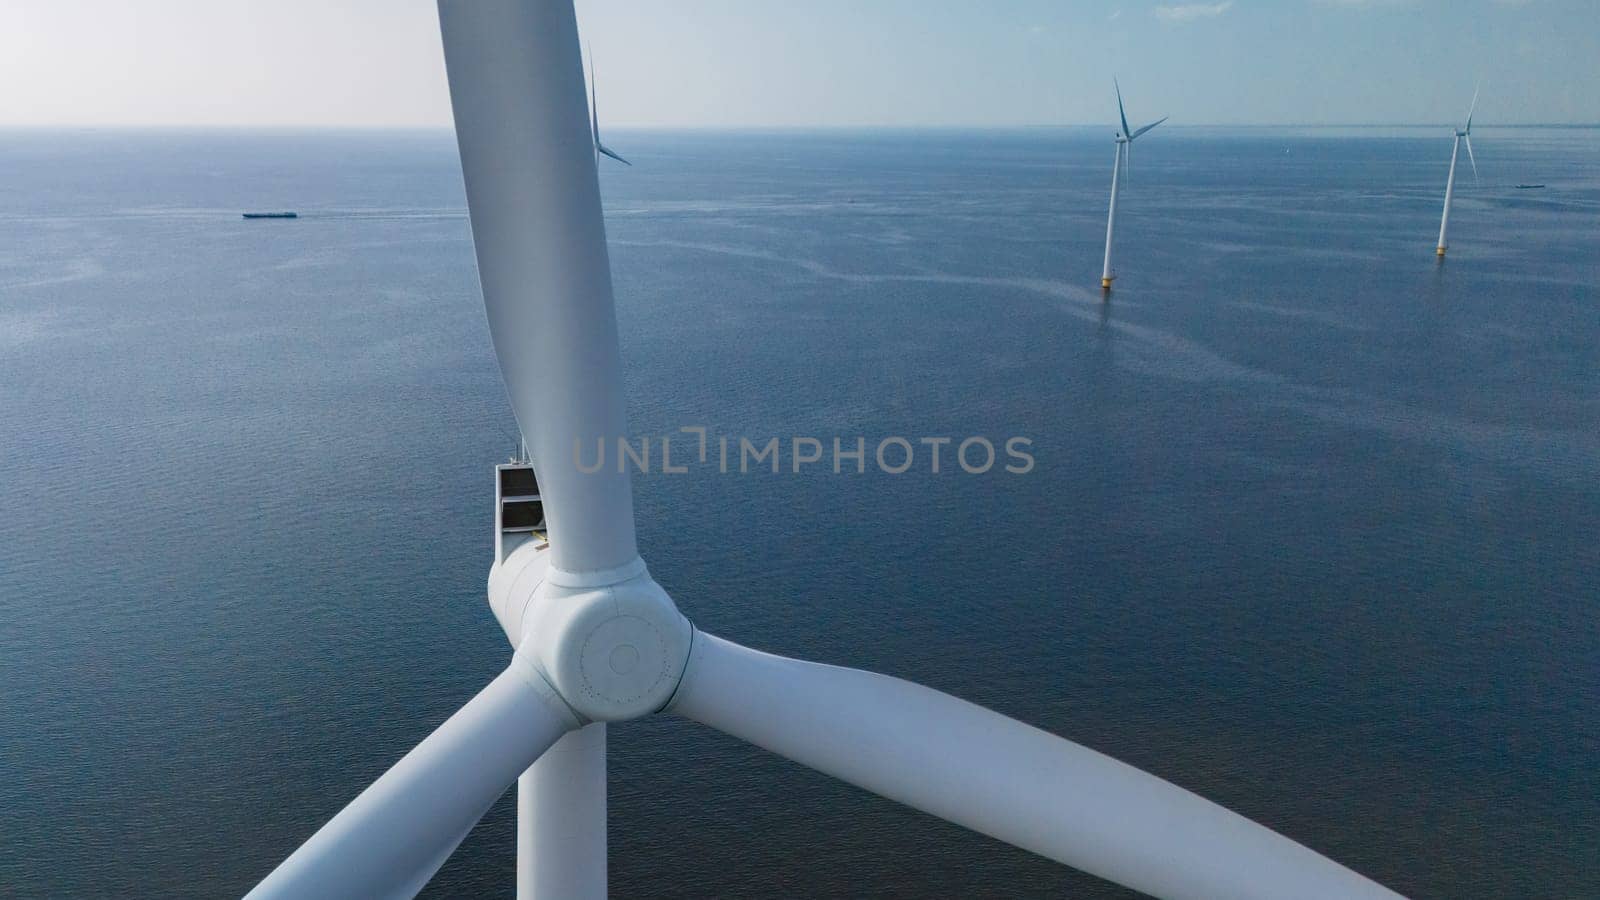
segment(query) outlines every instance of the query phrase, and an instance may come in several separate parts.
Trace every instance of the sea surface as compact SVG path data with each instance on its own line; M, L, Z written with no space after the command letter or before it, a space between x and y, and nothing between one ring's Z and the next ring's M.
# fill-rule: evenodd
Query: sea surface
M1450 128L1220 130L1166 125L1139 141L1119 215L1117 288L1107 302L1098 287L1113 144L1110 127L1002 132L614 132L610 143L635 164L602 169L632 432L657 437L687 426L758 438L1030 438L1031 473L883 472L719 473L713 465L635 477L640 544L654 574L698 626L758 648L903 676L995 708L1174 780L1415 897L1600 897L1600 130L1479 128L1480 185L1462 159L1447 261L1433 254L1450 145ZM145 132L0 131L0 897L223 897L241 893L505 665L509 649L483 598L492 545L492 470L517 443L481 310L454 144L450 133ZM610 729L610 881L616 897L1125 896L1115 887L874 797L684 720L656 718ZM510 796L478 826L430 887L429 896L510 896L515 877ZM297 221L242 221L254 209L298 209Z

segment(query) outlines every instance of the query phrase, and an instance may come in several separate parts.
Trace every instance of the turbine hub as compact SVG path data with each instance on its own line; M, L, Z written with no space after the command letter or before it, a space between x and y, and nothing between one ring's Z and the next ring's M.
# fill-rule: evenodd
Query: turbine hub
M567 573L547 565L548 551L525 544L490 574L490 604L515 646L531 660L572 710L589 721L617 721L641 717L661 710L675 692L687 662L692 628L665 592L650 576L641 561L604 573Z

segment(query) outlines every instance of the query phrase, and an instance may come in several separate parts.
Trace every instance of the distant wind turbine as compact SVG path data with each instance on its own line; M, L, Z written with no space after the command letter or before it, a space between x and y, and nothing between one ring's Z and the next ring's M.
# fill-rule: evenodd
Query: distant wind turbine
M1114 77L1114 85L1118 102L1121 127L1115 138L1116 148L1106 238L1102 278L1102 289L1109 291L1115 278L1112 262L1113 237L1119 194L1119 181L1127 178L1126 172L1131 166L1131 142L1170 118L1165 116L1136 130L1130 129L1120 93L1120 86Z
M1471 124L1479 92L1476 86L1464 128L1456 130L1446 190L1440 230L1435 254L1441 258L1445 256L1447 247L1447 230L1453 194L1455 172L1460 145L1465 141L1474 174L1475 186L1479 184L1477 169L1470 139Z
M598 128L598 112L592 47L589 47L589 81L591 108L591 131L596 155L595 160L598 165L598 157L602 154L631 167L631 163L604 145L600 138Z

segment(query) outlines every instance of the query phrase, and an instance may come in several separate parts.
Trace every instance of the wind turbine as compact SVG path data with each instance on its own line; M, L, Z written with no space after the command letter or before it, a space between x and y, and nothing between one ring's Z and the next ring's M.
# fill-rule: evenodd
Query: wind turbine
M1116 150L1109 208L1102 278L1102 289L1109 291L1115 278L1112 262L1113 236L1118 203L1119 180L1127 179L1126 172L1131 166L1131 142L1170 118L1165 116L1136 130L1130 129L1123 105L1119 84L1113 78L1118 102L1121 127L1115 138Z
M572 0L439 0L441 31L481 286L492 340L513 406L537 465L549 541L517 545L490 572L489 603L515 649L505 670L321 828L250 893L257 898L411 897L418 892L506 788L527 771L519 816L532 813L533 825L519 836L519 897L594 898L605 895L603 740L593 738L602 724L664 712L691 719L878 794L1137 890L1168 897L1395 897L1381 886L1263 827L1176 786L1076 744L937 691L886 676L762 653L695 629L637 555L629 477L621 468L583 472L573 451L625 435L620 352L595 160L584 126L583 73Z
M598 156L602 154L626 165L632 166L630 162L605 146L600 139L598 127L598 112L592 48L590 46L589 59L589 79L591 119L591 129L596 156L595 161L598 165Z
M1460 147L1465 141L1474 175L1475 185L1479 184L1475 160L1470 139L1471 124L1480 89L1476 86L1465 126L1454 131L1454 140L1439 235L1436 250L1436 256L1441 258L1446 255L1447 243L1447 230L1453 194L1456 165Z

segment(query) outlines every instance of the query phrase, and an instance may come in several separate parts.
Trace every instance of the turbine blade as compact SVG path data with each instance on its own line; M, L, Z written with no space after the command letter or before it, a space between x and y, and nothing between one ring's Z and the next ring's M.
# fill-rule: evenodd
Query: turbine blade
M631 167L631 163L605 146L601 141L598 131L598 120L597 87L594 72L594 59L591 46L588 54L591 121L591 128L596 154L602 154Z
M1122 143L1123 157L1123 164L1122 168L1124 185L1130 183L1131 177L1131 140Z
M669 710L891 799L1139 891L1163 897L1310 898L1396 898L1392 892L1286 838L1176 786L1076 744L940 692L886 676L772 656L697 631L685 675Z
M1469 112L1464 130L1469 135L1472 121L1481 86L1481 82L1475 85L1473 98L1469 107Z
M1171 116L1165 116L1160 119L1144 126L1139 129L1130 136L1130 140L1144 134L1166 121Z
M615 452L626 431L612 284L595 165L593 118L585 115L584 75L572 3L476 0L439 4L443 46L480 282L490 331L513 410L530 449L544 506L554 568L571 573L607 572L638 564L629 477L614 464L583 471L577 460Z
M506 788L562 735L580 724L529 662L515 656L511 666L317 831L248 894L255 900L298 898L413 897Z
M419 866L390 895L399 898L414 897L421 893L431 879L465 839L476 824L465 829L446 845L441 847L435 855Z
M1475 187L1481 186L1470 139L1469 135L1463 135L1464 141L1469 154L1469 160L1471 163L1474 174Z
M598 120L597 89L594 72L594 62L592 50L592 44L588 49L589 78L588 83L590 94L591 131L594 142L598 146L600 142L598 131Z
M1130 130L1123 106L1123 101L1120 92L1120 86L1114 76L1114 87L1116 91L1119 109L1119 114L1123 136L1129 136Z

